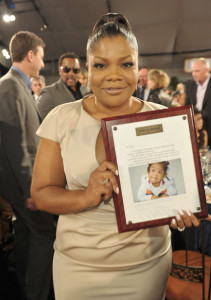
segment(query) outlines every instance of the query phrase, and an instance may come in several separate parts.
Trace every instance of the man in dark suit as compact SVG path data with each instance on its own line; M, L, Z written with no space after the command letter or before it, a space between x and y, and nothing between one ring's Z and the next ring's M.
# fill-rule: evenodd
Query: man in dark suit
M43 120L47 114L55 107L61 104L69 102L73 102L82 98L87 92L86 87L81 85L79 81L80 75L80 63L79 58L74 52L68 52L61 55L58 62L58 68L60 79L55 83L42 89L39 97L37 107Z
M208 134L208 143L210 147L211 145L211 81L209 72L210 70L208 62L203 58L199 58L201 59L196 60L194 64L193 65L192 72L193 80L187 82L186 87L186 104L192 104L194 108L196 107L199 111L203 111L202 112L204 123L204 129L207 130Z
M53 244L55 236L55 232L54 219L53 215L43 212L37 211L30 194L30 189L33 165L39 140L35 133L40 124L40 118L33 98L31 92L31 83L30 78L38 76L40 69L44 67L43 59L44 55L44 42L36 35L27 31L20 31L13 36L10 42L10 52L13 64L7 74L0 79L0 183L0 194L11 204L14 214L15 219L14 224L14 235L16 258L16 271L21 293L21 299L34 300L47 300L50 290L52 274L51 276L53 249Z
M145 67L141 67L143 68L140 68L139 73L138 84L137 88L134 93L133 96L137 97L143 100L148 101L150 91L147 85L148 80L148 76L149 68Z

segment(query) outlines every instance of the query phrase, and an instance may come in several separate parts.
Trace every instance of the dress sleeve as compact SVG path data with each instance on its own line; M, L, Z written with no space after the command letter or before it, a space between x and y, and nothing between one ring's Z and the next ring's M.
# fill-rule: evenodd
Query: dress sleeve
M49 139L59 143L60 144L62 139L69 128L71 131L71 129L77 121L79 115L78 111L79 105L75 103L67 103L60 105L51 110L41 124L36 133L40 137Z

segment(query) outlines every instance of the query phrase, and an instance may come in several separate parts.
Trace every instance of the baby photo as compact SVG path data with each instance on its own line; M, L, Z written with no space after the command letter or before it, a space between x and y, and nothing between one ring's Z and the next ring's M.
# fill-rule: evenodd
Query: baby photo
M129 168L129 172L131 180L134 202L138 202L172 196L186 193L185 192L185 187L182 169L181 160L179 159L174 159L174 160L155 162L150 163L146 165L137 166Z

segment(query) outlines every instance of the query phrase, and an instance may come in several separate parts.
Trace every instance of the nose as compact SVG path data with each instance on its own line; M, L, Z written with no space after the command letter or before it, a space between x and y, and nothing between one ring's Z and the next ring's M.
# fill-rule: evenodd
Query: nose
M121 77L119 67L115 66L108 68L107 80L112 81L116 81L121 80Z

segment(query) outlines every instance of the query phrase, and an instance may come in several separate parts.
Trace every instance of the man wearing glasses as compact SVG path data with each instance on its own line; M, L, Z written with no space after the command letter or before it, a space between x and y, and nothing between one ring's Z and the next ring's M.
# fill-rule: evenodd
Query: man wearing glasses
M47 114L55 107L58 105L69 102L73 102L82 98L87 92L86 87L81 85L79 81L80 65L79 57L75 53L67 52L60 56L58 64L60 79L55 83L42 89L37 105L41 118L44 119Z

